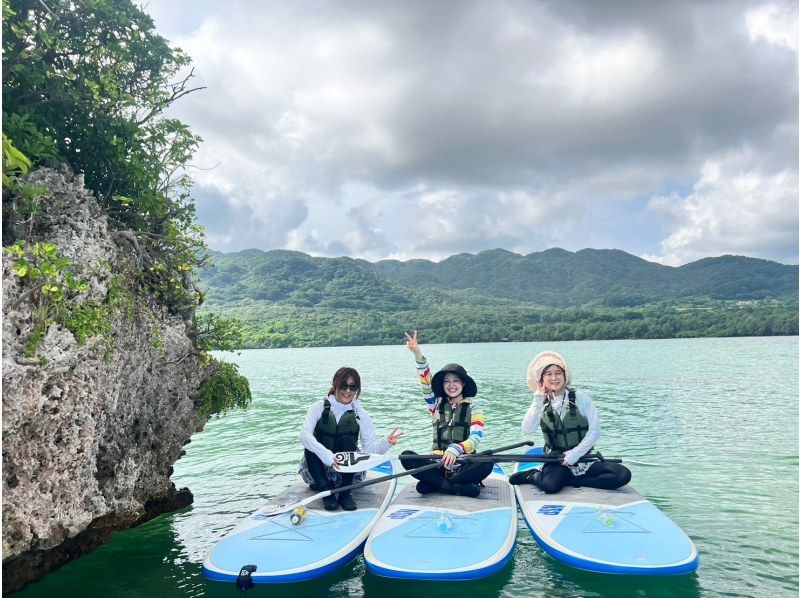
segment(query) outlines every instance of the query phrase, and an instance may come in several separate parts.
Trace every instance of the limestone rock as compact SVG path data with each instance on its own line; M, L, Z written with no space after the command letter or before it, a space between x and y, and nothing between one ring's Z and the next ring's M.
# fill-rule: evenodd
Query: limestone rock
M200 364L184 318L172 316L146 298L130 293L132 310L116 310L108 336L91 338L81 345L69 330L53 324L47 331L33 357L26 356L25 342L34 331L34 307L11 266L13 258L3 253L3 522L2 543L5 592L97 546L118 530L135 525L166 509L191 503L191 494L185 490L178 492L170 480L172 468L192 434L202 428L206 420L198 416L199 388L210 373ZM9 222L3 234L56 244L59 254L72 260L72 272L90 284L83 300L106 302L112 277L131 288L125 278L134 259L131 243L118 240L93 196L83 188L82 179L64 170L40 169L29 176L27 182L48 186L49 193L34 229L25 230L27 223Z

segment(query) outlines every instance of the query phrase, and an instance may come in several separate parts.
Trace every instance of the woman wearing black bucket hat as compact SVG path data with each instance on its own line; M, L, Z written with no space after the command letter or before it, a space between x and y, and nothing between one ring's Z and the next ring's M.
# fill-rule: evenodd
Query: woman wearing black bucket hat
M434 429L432 453L441 454L444 468L429 470L413 476L419 480L416 489L421 494L439 492L476 497L481 493L479 483L489 475L493 467L491 463L457 463L457 458L462 455L475 453L483 437L484 425L484 411L472 401L477 394L477 385L461 365L453 363L445 366L431 377L430 368L419 347L417 331L412 334L405 333L406 344L415 356L416 366L428 410L431 415ZM423 466L434 461L423 459L406 459L400 461L407 470ZM413 451L404 451L403 455L415 455Z

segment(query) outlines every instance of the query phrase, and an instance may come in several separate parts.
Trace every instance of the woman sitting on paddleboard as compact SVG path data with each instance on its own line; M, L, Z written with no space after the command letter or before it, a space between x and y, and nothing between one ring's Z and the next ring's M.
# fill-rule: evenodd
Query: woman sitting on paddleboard
M484 423L483 410L472 402L477 393L476 383L459 364L446 365L432 377L429 366L418 345L418 338L416 330L413 335L405 334L407 346L415 356L417 371L427 407L432 418L434 431L432 453L441 454L444 467L412 475L419 480L416 489L421 495L437 491L456 495L476 497L481 493L479 483L491 473L493 463L457 463L456 459L461 455L475 453L483 437ZM423 466L434 461L422 458L416 459L401 459L404 468L408 470ZM414 451L404 451L401 455L415 455Z
M305 450L300 466L301 477L313 490L318 492L352 484L355 475L362 479L367 474L340 473L334 459L334 453L342 451L356 451L359 438L362 444L363 452L384 454L402 436L402 432L396 428L385 438L376 443L374 427L369 414L360 403L361 382L359 374L354 368L341 367L335 374L327 397L311 405L301 429L300 438ZM345 511L357 510L357 505L348 490L335 495L329 495L322 499L325 510L336 511L340 505Z
M534 484L547 493L557 493L565 486L615 489L627 484L631 478L631 472L621 464L598 461L587 463L578 463L579 459L590 450L599 439L601 434L599 419L595 406L586 391L571 389L571 370L560 355L552 351L543 351L534 358L528 367L527 382L535 396L522 422L522 433L531 435L538 426L544 434L546 452L563 453L563 461L559 463L545 463L540 470L532 469L514 474L508 479L511 484Z

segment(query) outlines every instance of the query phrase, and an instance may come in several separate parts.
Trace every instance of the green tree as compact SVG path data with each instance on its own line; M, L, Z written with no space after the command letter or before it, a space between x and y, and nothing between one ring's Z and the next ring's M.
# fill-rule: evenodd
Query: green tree
M165 116L165 111L174 101L200 88L191 86L190 58L155 32L153 20L130 0L3 0L2 44L3 110L3 181L8 187L20 175L52 158L64 162L84 177L85 183L105 210L120 242L128 244L140 290L173 312L190 317L203 299L190 278L195 267L207 264L203 231L195 222L195 207L190 193L192 182L185 170L201 140L185 123ZM36 244L31 254L41 259L36 263L16 244L16 274L36 280L41 305L62 306L64 287L71 288L63 260L58 261L55 246L39 256ZM238 373L234 364L213 363L213 374L202 390L202 415L247 406L251 400L248 381ZM10 199L11 207L3 210L4 244L10 245L35 233L35 201L41 192L21 185ZM228 349L241 343L237 322L209 315L196 325L197 348L206 363L212 362L207 351L213 348ZM87 304L71 313L66 323L79 339L103 332L102 307ZM7 236L7 218L19 223L21 213L30 224L23 233L9 224ZM46 312L36 334L53 318ZM64 282L57 278L64 269Z
M187 273L205 257L203 235L194 223L194 206L190 196L191 179L183 171L200 141L181 121L163 117L164 110L177 99L193 91L188 56L155 32L153 20L129 0L3 0L3 131L35 166L48 158L57 157L85 176L85 181L113 220L134 232L130 242L141 267L143 286L156 293L167 306L177 312L194 303L193 289L187 282Z

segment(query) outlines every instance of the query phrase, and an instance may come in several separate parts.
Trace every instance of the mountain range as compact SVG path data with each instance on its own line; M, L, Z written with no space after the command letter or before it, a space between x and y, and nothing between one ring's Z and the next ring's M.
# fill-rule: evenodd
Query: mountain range
M301 252L281 250L264 251L252 249L234 253L212 253L213 267L201 271L199 279L209 299L225 303L247 298L307 307L316 305L334 307L374 306L386 303L400 307L409 301L408 291L421 292L434 289L443 292L472 291L491 297L553 307L640 305L654 301L706 298L721 300L749 300L798 296L798 267L760 259L729 255L703 259L676 268L650 262L622 251L586 249L575 252L555 248L524 256L501 249L484 251L476 255L465 253L454 255L437 263L426 260L383 260L374 263L359 259L313 257Z
M248 346L295 346L319 344L373 344L396 338L396 331L416 327L439 330L433 337L442 342L493 340L552 340L568 338L648 338L652 337L761 334L797 334L798 267L760 259L730 255L706 258L676 268L654 263L619 250L584 249L574 252L556 248L524 255L496 248L476 254L460 253L438 262L423 260L369 262L347 257L314 257L298 251L250 249L234 253L212 252L213 265L198 272L198 287L205 293L206 309L243 320Z

